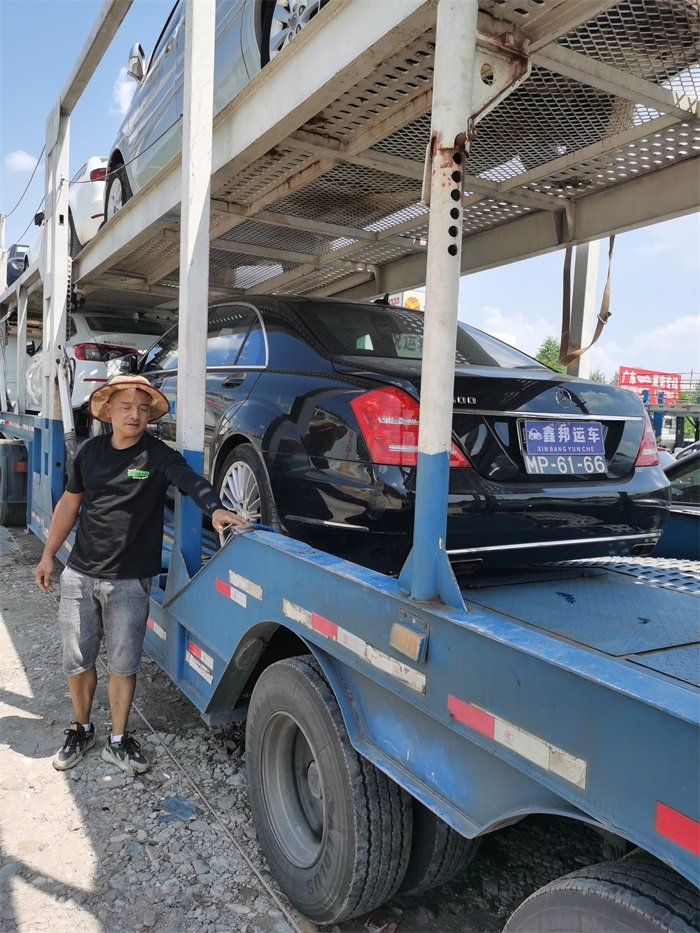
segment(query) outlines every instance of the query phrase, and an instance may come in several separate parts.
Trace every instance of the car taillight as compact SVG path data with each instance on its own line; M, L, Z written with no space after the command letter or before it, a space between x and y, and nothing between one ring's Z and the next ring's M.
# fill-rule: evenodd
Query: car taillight
M102 167L91 170L89 177L91 181L97 181L104 180L106 176L107 171L106 167Z
M637 457L635 462L635 466L650 466L659 464L659 459L655 434L650 420L648 414L645 414L645 424L643 436Z
M417 466L418 443L419 403L405 392L395 387L385 387L371 390L353 399L350 404L359 426L373 462L388 465ZM450 467L470 467L471 464L453 441L450 453Z
M131 354L136 356L136 351L131 348L127 348L113 345L90 343L81 343L73 346L73 350L77 359L94 362L108 362L109 360Z

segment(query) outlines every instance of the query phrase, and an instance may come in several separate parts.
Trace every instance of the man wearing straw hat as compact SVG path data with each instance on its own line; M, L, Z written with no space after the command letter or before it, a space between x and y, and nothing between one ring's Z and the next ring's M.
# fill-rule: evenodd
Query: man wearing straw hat
M128 773L148 771L149 763L127 728L140 662L148 612L151 578L161 570L164 507L169 484L191 497L220 533L228 525L243 524L245 519L225 509L212 485L188 466L181 454L146 432L146 426L169 411L168 400L142 376L119 375L92 393L88 405L91 416L112 426L112 433L90 438L77 451L65 491L55 509L42 557L35 571L36 584L45 591L51 588L54 558L78 519L74 545L62 575L59 615L63 645L63 657L75 718L65 732L66 740L52 761L57 770L72 769L95 742L95 731L90 716L97 680L95 667L101 639L105 639L112 732L103 749L101 757Z

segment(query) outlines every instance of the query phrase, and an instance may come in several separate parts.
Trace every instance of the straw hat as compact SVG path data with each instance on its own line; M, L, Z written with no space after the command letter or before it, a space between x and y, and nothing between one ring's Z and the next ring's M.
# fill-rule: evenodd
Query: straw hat
M166 397L144 377L139 375L117 375L112 378L104 385L92 392L88 401L88 409L91 416L105 423L111 423L111 419L105 411L105 407L110 401L113 394L126 389L137 389L146 393L151 397L151 409L148 421L154 421L166 414L170 409L170 405Z

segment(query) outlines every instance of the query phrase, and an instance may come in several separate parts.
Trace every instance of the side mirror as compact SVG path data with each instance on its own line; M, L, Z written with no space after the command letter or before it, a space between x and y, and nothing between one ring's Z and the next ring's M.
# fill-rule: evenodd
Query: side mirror
M26 351L27 355L31 357L31 356L35 355L36 351L36 347L35 342L32 340L26 343Z
M45 215L43 211L39 211L34 215L33 222L35 226L40 226L44 223Z
M136 43L132 48L128 58L127 74L133 78L139 84L143 81L145 74L145 54L143 48L140 43Z

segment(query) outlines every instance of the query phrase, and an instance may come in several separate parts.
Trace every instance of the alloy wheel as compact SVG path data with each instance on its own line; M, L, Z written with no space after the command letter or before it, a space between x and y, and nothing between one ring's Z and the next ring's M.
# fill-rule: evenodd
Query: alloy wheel
M261 522L261 500L259 486L253 471L249 465L242 461L236 461L230 467L224 476L221 484L220 495L223 503L226 508L236 512L242 516L249 522Z
M269 59L271 60L287 45L292 41L320 10L324 4L324 0L277 0L272 16L269 35Z

